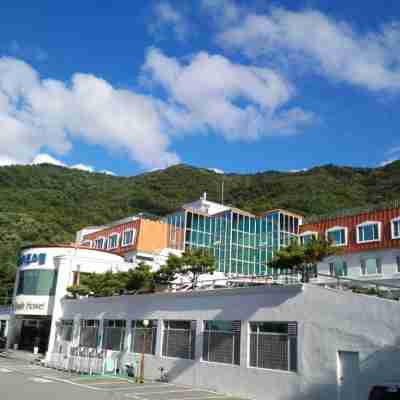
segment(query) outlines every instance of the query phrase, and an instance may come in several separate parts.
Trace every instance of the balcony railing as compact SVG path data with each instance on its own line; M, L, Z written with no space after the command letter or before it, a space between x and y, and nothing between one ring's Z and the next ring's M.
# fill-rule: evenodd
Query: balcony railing
M350 278L343 276L334 276L326 274L318 273L316 278L310 282L322 286L345 290L350 290L355 293L371 295L375 295L375 296L393 300L400 300L400 285L396 285L392 283L388 283L377 280L362 280Z

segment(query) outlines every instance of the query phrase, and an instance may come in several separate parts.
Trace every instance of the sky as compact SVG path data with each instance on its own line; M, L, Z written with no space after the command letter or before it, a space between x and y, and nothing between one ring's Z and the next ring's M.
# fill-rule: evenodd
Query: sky
M178 0L111 2L89 0L68 2L3 0L0 7L0 165L51 163L83 170L129 176L181 163L228 172L247 173L267 170L298 171L325 164L378 167L400 158L400 2L393 0L381 2L314 0L302 1Z

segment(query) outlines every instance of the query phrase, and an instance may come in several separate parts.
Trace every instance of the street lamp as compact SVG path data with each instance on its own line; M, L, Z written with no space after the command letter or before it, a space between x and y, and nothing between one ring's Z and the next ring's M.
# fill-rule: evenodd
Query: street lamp
M142 321L144 329L143 330L143 337L142 352L141 357L140 372L139 383L144 383L144 355L145 351L146 335L146 330L149 324L149 320L146 319Z

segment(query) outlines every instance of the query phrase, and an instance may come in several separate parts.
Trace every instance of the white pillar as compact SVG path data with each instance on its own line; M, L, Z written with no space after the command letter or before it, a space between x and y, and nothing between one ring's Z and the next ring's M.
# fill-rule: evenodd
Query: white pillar
M240 366L245 369L248 365L248 357L250 345L249 340L249 325L248 321L242 321L241 324L241 329L240 350Z
M201 319L197 319L199 320L196 320L196 327L195 348L195 361L196 361L200 362L203 352L203 322Z
M157 357L161 357L162 355L162 348L163 330L163 320L159 319L157 321L157 334L156 347L155 354Z

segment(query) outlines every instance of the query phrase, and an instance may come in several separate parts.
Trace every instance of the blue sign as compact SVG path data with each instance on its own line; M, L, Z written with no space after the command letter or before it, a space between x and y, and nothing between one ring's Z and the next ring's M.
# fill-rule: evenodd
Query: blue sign
M42 253L38 254L34 253L32 254L27 254L20 257L18 264L19 266L28 265L35 263L37 263L40 265L44 265L46 261L46 253Z

